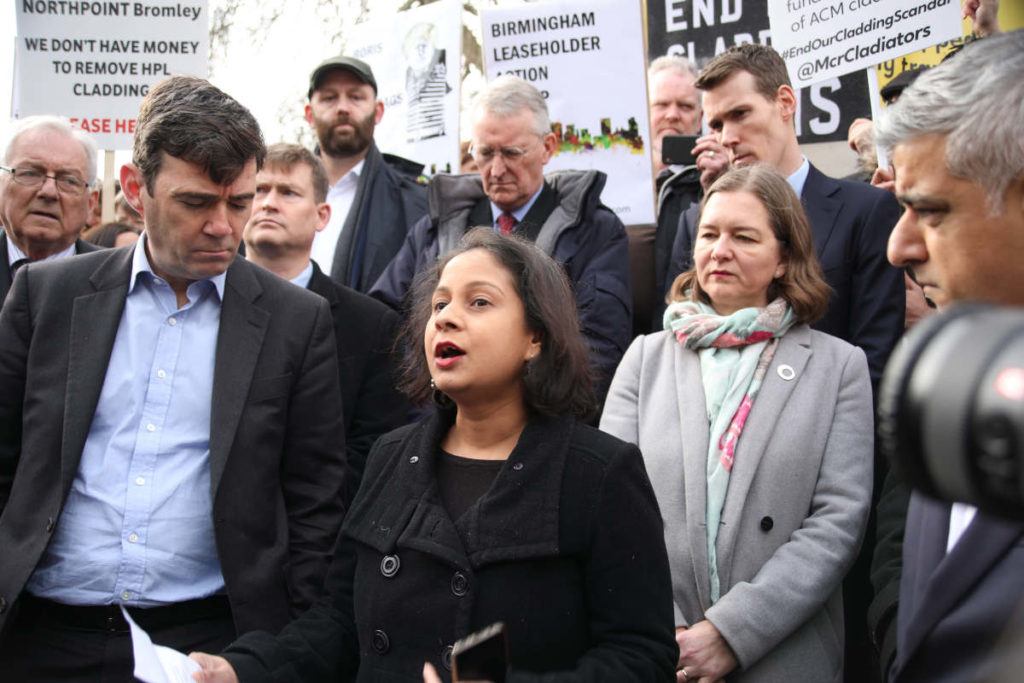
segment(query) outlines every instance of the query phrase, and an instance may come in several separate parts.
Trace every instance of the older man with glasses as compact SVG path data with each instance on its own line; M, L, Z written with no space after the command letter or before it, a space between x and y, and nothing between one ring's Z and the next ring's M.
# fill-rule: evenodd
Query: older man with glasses
M480 173L434 176L428 188L429 214L412 227L403 246L369 293L400 309L415 275L456 245L471 226L488 225L504 234L515 234L535 242L562 264L577 296L581 329L589 344L598 395L602 399L616 367L632 336L632 303L627 236L618 217L599 201L607 177L599 171L560 171L544 176L544 167L556 150L557 140L551 129L547 107L541 92L518 77L501 76L486 87L474 104L471 151Z
M98 249L78 238L98 197L94 189L97 146L85 132L73 128L66 119L52 116L32 116L21 120L15 124L4 150L0 167L0 220L5 228L0 243L0 304L5 299L17 269L26 262L60 258Z

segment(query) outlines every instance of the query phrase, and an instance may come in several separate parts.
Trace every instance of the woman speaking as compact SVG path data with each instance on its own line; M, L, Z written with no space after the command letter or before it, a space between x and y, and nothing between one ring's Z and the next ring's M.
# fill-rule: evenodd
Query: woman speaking
M708 190L698 223L693 269L679 276L671 289L664 331L635 339L619 366L606 401L600 428L640 447L661 508L672 576L679 659L677 681L808 681L840 681L842 676L843 618L840 584L856 555L869 511L873 458L871 389L865 356L857 347L807 327L825 311L830 293L814 255L809 227L797 196L780 174L762 165L731 170Z
M330 594L277 636L248 633L225 651L225 658L194 654L204 668L197 681L413 681L451 677L453 642L500 620L506 628L508 681L672 681L676 656L670 601L670 575L656 499L637 448L579 422L595 406L589 366L571 291L560 266L533 245L482 228L469 233L462 249L443 258L416 289L407 325L405 390L415 399L434 397L441 406L429 419L382 436L371 451L362 482L344 523L326 586Z

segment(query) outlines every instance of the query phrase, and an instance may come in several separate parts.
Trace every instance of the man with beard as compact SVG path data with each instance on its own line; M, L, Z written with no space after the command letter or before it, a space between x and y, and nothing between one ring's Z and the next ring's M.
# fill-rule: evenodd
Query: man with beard
M337 281L362 292L367 292L401 246L408 230L427 210L425 186L417 181L423 166L399 157L381 154L373 140L374 127L383 118L384 104L376 98L377 85L369 64L355 58L339 56L324 61L312 72L305 117L318 138L319 155L327 171L330 184L327 200L331 207L331 218L326 228L317 234L312 246L312 258Z

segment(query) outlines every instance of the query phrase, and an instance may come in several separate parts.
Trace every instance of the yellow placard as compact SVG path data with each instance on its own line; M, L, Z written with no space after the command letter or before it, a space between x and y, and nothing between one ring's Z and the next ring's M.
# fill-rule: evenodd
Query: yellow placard
M964 19L962 36L955 40L943 42L924 50L914 52L897 59L889 60L876 66L879 88L883 87L902 72L922 66L934 66L940 63L949 53L976 38L972 33L973 23L971 19ZM1024 3L1012 2L1004 2L998 12L999 24L1002 32L1024 27ZM881 97L876 91L874 97Z

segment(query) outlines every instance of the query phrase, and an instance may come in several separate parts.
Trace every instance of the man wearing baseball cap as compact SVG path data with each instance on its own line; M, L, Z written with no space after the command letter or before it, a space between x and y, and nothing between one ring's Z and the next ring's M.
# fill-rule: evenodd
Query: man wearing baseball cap
M373 141L374 127L382 120L384 105L377 97L377 82L369 65L354 57L336 56L323 61L311 74L305 117L317 136L319 155L327 171L330 186L326 200L331 204L331 222L315 237L311 257L335 280L362 292L368 291L403 243L408 229L427 211L426 186L418 181L423 167L411 161L380 152Z

